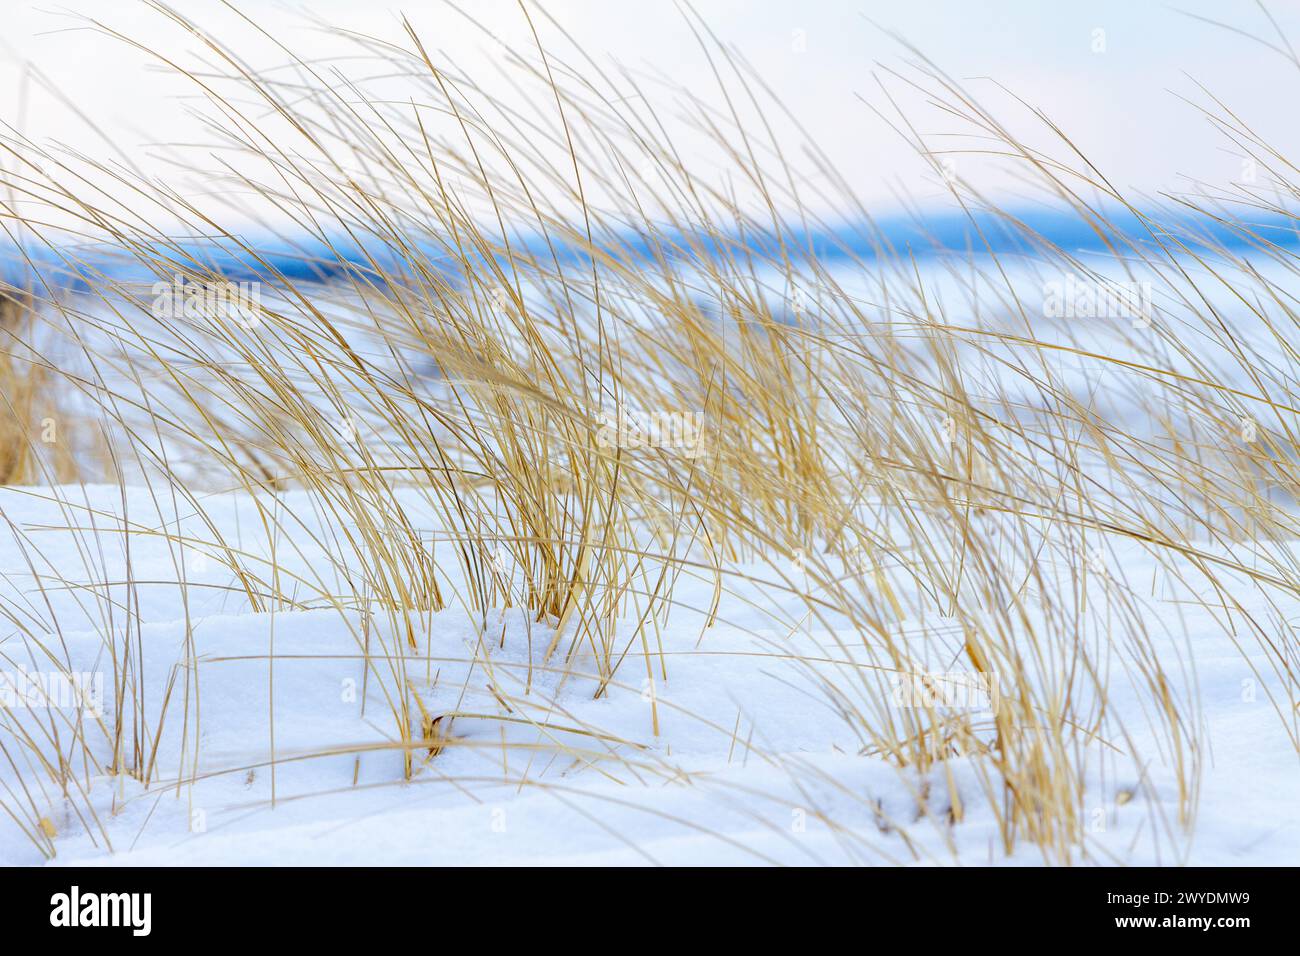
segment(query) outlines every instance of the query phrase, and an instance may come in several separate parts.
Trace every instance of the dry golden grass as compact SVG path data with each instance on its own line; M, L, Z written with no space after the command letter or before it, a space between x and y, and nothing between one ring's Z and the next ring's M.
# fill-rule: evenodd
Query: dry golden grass
M432 658L420 617L454 606L484 624L494 608L521 607L542 627L530 666L590 680L596 696L664 679L672 665L660 642L680 580L712 582L704 630L757 586L772 596L772 629L829 635L823 655L795 659L860 739L863 758L886 760L913 782L957 757L973 762L1008 853L1027 843L1053 863L1076 860L1085 841L1084 793L1099 742L1142 780L1145 759L1107 703L1116 671L1141 688L1163 759L1177 784L1177 830L1193 824L1203 755L1198 703L1179 677L1185 663L1160 650L1139 596L1089 560L1115 542L1140 544L1175 578L1207 586L1233 607L1232 575L1275 597L1300 593L1300 570L1277 540L1295 537L1294 516L1260 491L1268 483L1295 488L1294 386L1285 369L1259 366L1196 289L1219 282L1284 346L1292 314L1282 294L1233 251L1192 242L1190 227L1156 222L1142 245L1110 230L1092 197L1138 212L1062 140L1062 158L1026 151L961 87L926 63L912 78L1059 204L1114 239L1117 254L1157 276L1157 302L1180 304L1179 323L1201 334L1172 335L1169 313L1112 356L1037 335L1029 304L994 254L961 262L1001 297L967 304L969 319L935 303L905 255L832 266L801 249L793 220L820 227L763 116L780 107L727 49L700 33L728 99L752 111L720 113L691 97L738 179L752 184L762 201L750 209L681 157L638 81L537 50L513 52L508 68L521 98L502 101L437 63L413 29L401 47L357 36L356 45L410 85L406 102L327 82L320 67L294 58L297 78L247 72L232 46L158 5L202 43L213 66L193 79L207 98L224 161L213 177L317 242L329 281L290 278L208 209L119 171L136 204L119 210L54 177L44 192L155 279L219 285L228 278L170 235L210 234L267 277L256 306L155 321L141 286L102 278L65 315L112 329L121 352L91 352L101 376L78 380L116 437L112 458L201 514L205 489L247 491L271 547L316 533L283 492L305 491L335 537L314 539L331 563L304 578L219 537L203 543L254 611L332 606L354 634L368 674L386 702L407 777L451 746L458 712L431 713L417 687ZM182 754L156 754L162 718L198 722L199 666L191 659L149 721L131 669L131 626L115 645L112 721L44 730L10 715L5 731L33 756L31 772L70 796L89 788L92 762L158 787L251 768L204 766ZM562 736L563 700L494 686L501 722L536 725L557 754L671 780L669 762L590 726ZM0 482L51 483L31 457L31 431L59 369L6 354L0 378L9 412L0 437ZM896 677L954 667L997 681L1000 704L991 715L889 706ZM1056 362L1066 355L1114 369L1169 432L1166 441L1139 435L1083 404ZM699 440L612 445L601 432L624 409L693 416ZM1275 702L1295 740L1296 646L1238 608L1236 641L1261 640L1290 699ZM14 799L4 807L48 854L36 800ZM1024 229L1046 267L1087 274L1090 267ZM1205 365L1206 338L1254 384L1243 391ZM3 299L5 335L22 341L33 304ZM1258 443L1206 439L1235 432L1243 414L1260 423ZM847 269L881 291L872 303L842 284ZM28 628L25 640L59 661L52 636ZM949 775L950 822L959 826L966 805ZM953 197L967 209L990 210L958 182ZM1249 539L1264 561L1246 564L1231 544ZM1111 630L1099 635L1091 615L1101 602ZM645 732L658 736L661 702L653 705ZM157 765L189 769L163 780ZM793 316L779 307L801 289ZM761 250L740 236L773 237Z
M33 298L29 293L16 290L10 294L0 290L0 333L6 344L0 355L0 399L4 414L0 418L0 484L17 485L37 483L44 479L38 461L41 433L58 420L52 416L51 387L57 383L29 349L28 344L35 325ZM52 457L55 481L68 481L74 463L65 446L50 442L56 453Z

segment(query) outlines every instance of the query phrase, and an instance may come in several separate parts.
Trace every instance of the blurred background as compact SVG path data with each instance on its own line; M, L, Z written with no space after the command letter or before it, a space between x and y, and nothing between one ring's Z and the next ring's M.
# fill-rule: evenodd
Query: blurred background
M890 112L891 97L932 141L971 150L958 125L909 85L909 62L921 54L989 106L1032 146L1043 131L1028 109L1035 108L1060 125L1080 151L1119 188L1154 197L1189 190L1199 181L1226 188L1243 177L1243 159L1197 108L1217 109L1210 94L1280 153L1295 152L1300 132L1286 107L1300 88L1300 74L1286 38L1300 35L1300 11L1295 6L1189 0L1172 5L1111 0L1085 3L949 0L902 4L889 0L700 0L690 8L721 41L732 45L790 111L774 118L774 130L799 163L804 141L815 141L874 214L886 216L905 207L951 209L949 190L929 164L875 111ZM202 142L206 135L192 115L196 87L165 68L158 57L191 69L205 58L204 42L147 0L71 0L57 5L17 0L6 4L0 51L0 114L10 134L100 157L108 140L118 159L154 176L176 179L184 170L171 147ZM382 64L356 62L354 45L322 25L401 43L406 15L436 57L490 90L508 50L535 52L529 24L515 0L483 0L465 5L482 29L444 0L381 2L243 0L231 6L216 0L173 0L172 8L223 38L239 36L239 57L253 70L282 69L290 54L382 85ZM705 54L688 10L672 0L623 3L553 0L533 18L544 43L561 58L578 47L602 68L625 68L660 90L670 105L679 87L720 105L714 70L726 68ZM979 157L962 155L955 171L1002 203L1016 204L1016 183L982 173ZM671 109L663 114L688 163L704 169L713 158L688 123L673 127ZM7 170L18 164L19 147L0 157Z

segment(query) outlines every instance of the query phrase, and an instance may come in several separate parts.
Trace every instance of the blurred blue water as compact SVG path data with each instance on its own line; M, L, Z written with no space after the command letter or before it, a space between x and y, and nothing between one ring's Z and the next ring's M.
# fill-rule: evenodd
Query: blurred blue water
M1144 217L1127 211L1108 211L1105 230L1097 230L1077 216L1033 211L1018 215L952 212L913 218L897 217L818 228L792 227L725 237L703 237L675 232L628 232L608 238L602 245L616 258L633 262L642 257L701 258L744 254L772 261L813 258L830 262L899 257L925 259L947 254L980 253L1032 256L1045 244L1073 252L1123 253L1133 244L1154 248L1157 242L1207 253L1222 248L1240 254L1258 246L1261 241L1288 248L1300 246L1297 219L1274 214L1252 216L1249 220L1180 217L1174 221L1177 241L1151 229ZM204 269L234 280L326 280L344 275L376 279L383 273L400 273L405 252L383 237L324 241L320 238L246 235L235 239L215 239L153 249L160 261L188 269ZM158 275L111 245L9 248L0 251L0 277L10 285L27 286L36 279L76 291L104 275L118 281L153 281ZM549 260L553 254L565 265L587 260L581 249L537 238L512 241L515 249ZM433 263L450 257L432 241L420 251Z

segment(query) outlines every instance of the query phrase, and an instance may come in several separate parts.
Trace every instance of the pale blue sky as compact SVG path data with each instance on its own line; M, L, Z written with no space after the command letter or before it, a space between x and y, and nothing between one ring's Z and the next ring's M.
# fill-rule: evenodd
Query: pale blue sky
M1180 10L1212 17L1273 39L1271 26L1254 3L1190 0L1170 5L1132 0L1065 2L937 0L927 2L698 0L695 7L721 37L737 45L781 95L868 201L889 207L901 191L923 204L943 198L942 186L871 114L856 95L881 101L870 72L903 62L899 46L869 21L903 33L948 72L960 78L993 77L1048 111L1117 183L1147 191L1184 188L1180 174L1222 183L1238 176L1240 164L1206 122L1174 94L1203 98L1192 79L1200 80L1279 146L1300 155L1293 105L1300 90L1300 71L1280 55L1245 38L1182 15ZM0 116L38 137L53 137L96 150L79 121L52 100L29 92L27 111L19 116L21 62L29 60L148 167L147 140L182 141L192 132L173 94L181 89L144 70L141 55L87 31L68 31L76 23L63 10L95 16L154 47L180 56L194 45L135 0L64 0L56 10L46 2L8 1L0 55ZM710 72L671 0L624 2L562 0L547 5L591 52L659 70L699 91L710 87ZM246 0L239 6L299 52L327 56L336 47L302 25L290 11L305 8L341 25L384 36L398 37L397 11L408 12L429 42L468 68L491 62L491 55L460 19L435 0L397 3L308 0L293 5ZM469 5L503 36L527 40L515 0L478 0ZM217 28L232 21L216 0L170 0L175 7ZM1274 14L1300 45L1300 8L1276 4ZM972 79L969 88L1004 106L1010 103L988 81ZM940 118L920 113L923 129L945 132ZM1096 52L1097 30L1104 30L1104 52Z

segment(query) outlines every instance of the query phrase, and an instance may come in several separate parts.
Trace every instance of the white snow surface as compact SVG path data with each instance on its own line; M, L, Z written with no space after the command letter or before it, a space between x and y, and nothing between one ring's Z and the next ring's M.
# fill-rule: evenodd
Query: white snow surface
M273 609L254 614L222 565L187 554L188 615L181 599L173 550L163 538L132 534L129 561L117 526L160 527L206 539L199 519L139 488L0 489L0 590L8 616L32 629L58 620L56 646L74 671L104 670L106 633L121 641L129 607L147 735L159 739L150 784L97 767L74 762L81 793L56 792L9 738L0 771L6 799L28 799L56 830L54 865L414 864L1036 864L1045 857L1025 840L1008 856L978 779L962 758L948 762L954 778L919 779L870 754L794 654L843 655L836 641L801 624L797 601L737 575L711 628L700 627L713 582L683 578L662 642L668 677L650 687L636 646L606 694L596 698L589 662L574 659L567 677L541 663L551 630L512 608L476 622L461 606L411 617L420 649L408 651L407 676L431 713L484 714L454 720L451 745L433 757L417 750L411 780L404 781L395 725L380 679L363 677L360 611ZM1284 864L1300 859L1300 762L1286 728L1294 707L1253 640L1234 647L1221 621L1160 583L1143 602L1191 667L1183 672L1200 694L1206 762L1194 829L1177 827L1170 771L1158 747L1143 738L1142 704L1118 664L1111 682L1111 706L1128 714L1145 770L1141 781L1131 762L1098 760L1087 790L1088 833L1081 862ZM257 540L255 515L246 494L205 498L204 510L230 540ZM0 862L38 865L45 858L14 821L0 818ZM1155 564L1137 548L1116 552L1116 585L1149 589ZM279 547L273 559L284 575L320 572L320 555ZM6 627L4 667L38 667L16 627ZM491 685L536 702L528 712L504 710ZM197 694L183 703L189 653L198 660ZM791 629L773 631L773 608L788 600ZM952 823L948 798L954 787L965 805L961 820ZM284 507L310 511L302 493L287 492ZM824 669L847 684L851 660ZM659 734L652 732L651 699L657 703ZM758 565L734 571L772 576Z

